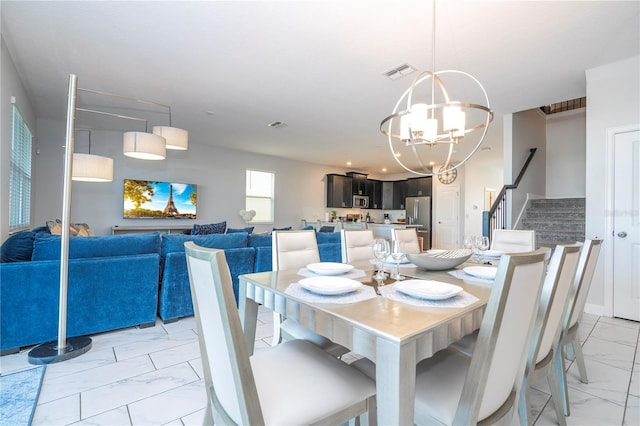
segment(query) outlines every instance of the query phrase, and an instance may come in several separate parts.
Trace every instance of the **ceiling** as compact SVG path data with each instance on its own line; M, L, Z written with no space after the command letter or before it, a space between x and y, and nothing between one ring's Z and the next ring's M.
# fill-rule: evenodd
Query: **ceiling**
M420 71L432 69L432 6L430 1L184 1L177 2L1 1L2 33L38 117L65 120L69 73L78 74L78 86L171 105L172 125L189 130L191 143L212 145L340 167L351 161L351 169L377 174L385 167L390 174L402 171L393 160L385 137L379 130L381 120L389 114L417 73L392 81L382 73L405 62ZM640 1L440 1L436 3L436 70L457 69L470 73L485 85L495 117L483 145L492 148L491 154L500 156L503 115L586 95L585 70L640 54ZM148 115L149 124L167 125L169 110L125 102L116 106L129 115ZM78 106L102 108L110 105L104 97L81 93L78 97ZM287 123L287 127L273 128L266 126L275 120ZM466 153L461 146L453 158L459 160Z

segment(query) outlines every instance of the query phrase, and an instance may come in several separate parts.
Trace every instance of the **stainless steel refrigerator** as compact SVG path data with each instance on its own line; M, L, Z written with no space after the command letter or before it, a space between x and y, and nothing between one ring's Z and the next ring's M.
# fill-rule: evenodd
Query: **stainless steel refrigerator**
M416 225L422 225L417 227L418 236L423 238L423 250L427 250L431 248L431 197L427 196L421 196L417 197L406 197L406 220L407 226Z

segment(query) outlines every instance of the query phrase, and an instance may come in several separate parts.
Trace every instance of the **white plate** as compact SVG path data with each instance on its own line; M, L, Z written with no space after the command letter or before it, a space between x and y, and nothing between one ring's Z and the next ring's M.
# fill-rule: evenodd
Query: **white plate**
M483 252L485 258L486 257L501 257L501 256L506 253L504 251L492 250L487 250Z
M458 286L446 283L436 281L420 280L415 279L413 280L405 280L394 285L396 289L401 292L411 296L424 299L437 300L447 299L457 295L464 290Z
M323 277L313 277L301 279L299 282L300 286L315 293L326 295L337 295L351 292L357 290L363 284L355 280L339 277L333 277L325 276Z
M494 280L497 272L497 267L473 266L463 268L463 270L466 274L480 278Z
M343 274L353 269L355 266L347 264L334 262L320 262L306 265L306 268L312 272L319 275L338 275Z

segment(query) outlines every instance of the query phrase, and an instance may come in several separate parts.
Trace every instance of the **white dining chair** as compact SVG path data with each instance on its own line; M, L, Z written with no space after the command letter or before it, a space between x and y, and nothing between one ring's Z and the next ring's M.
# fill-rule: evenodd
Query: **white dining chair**
M535 230L517 230L495 229L494 228L490 245L490 250L501 251L507 253L518 253L534 251L536 249L535 234Z
M272 271L302 268L311 263L320 262L319 251L315 231L311 230L293 230L289 231L272 231ZM289 318L285 318L280 314L274 311L273 318L273 335L272 346L279 345L283 340L301 339L310 341L338 358L348 352L348 348L338 344L318 334L294 320Z
M537 311L540 303L547 303L541 297L545 267L545 254L542 250L531 253L504 255L501 259L479 332L472 358L453 349L445 349L418 363L415 388L415 424L464 425L478 424L510 423L513 419L524 375L525 364L532 339L539 336L540 330L537 326ZM375 365L367 359L362 359L351 364L367 373L371 377L375 377Z
M204 423L211 425L255 425L340 424L362 415L372 426L376 421L375 383L363 374L307 341L295 340L262 350L249 357L233 292L230 273L223 250L199 247L192 242L186 242L185 248L191 292L197 328L207 399Z
M372 230L343 230L341 232L341 241L342 263L349 263L361 260L368 260L373 258L373 245L375 237Z
M532 425L530 395L531 391L530 386L538 377L546 377L552 396L558 424L562 426L566 424L563 406L562 394L560 390L560 383L555 373L554 366L555 355L561 351L561 340L563 320L572 300L571 293L580 254L581 244L557 245L548 265L543 296L551 300L546 311L540 309L538 315L544 316L542 332L537 342L532 342L526 368L527 373L523 382L519 403L519 412L522 425Z
M587 372L578 332L579 325L584 309L598 259L601 248L602 240L594 239L587 239L583 244L580 253L577 269L571 290L571 300L562 324L561 345L562 350L557 351L554 361L555 372L559 382L563 402L564 414L568 416L570 412L565 364L563 351L569 359L574 359L578 367L581 383L588 383Z
M401 249L404 254L420 254L422 251L418 239L416 228L397 229L395 227L392 231L392 241L399 240Z

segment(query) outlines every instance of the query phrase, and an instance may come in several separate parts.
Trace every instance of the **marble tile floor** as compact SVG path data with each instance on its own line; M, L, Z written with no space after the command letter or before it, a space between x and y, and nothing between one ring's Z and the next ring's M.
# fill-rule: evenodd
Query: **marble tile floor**
M48 365L32 425L169 425L176 426L201 424L205 405L205 393L194 318L190 317L165 325L159 320L155 327L142 329L134 328L99 334L92 337L93 345L89 352L72 360ZM640 425L640 356L639 341L640 323L585 314L580 329L590 382L583 385L578 379L577 366L567 363L572 416L567 417L567 425ZM532 402L535 425L557 425L548 388L544 380L533 384ZM269 346L272 332L272 312L261 308L256 336L256 351ZM19 353L0 357L0 373L5 374L33 367L27 360L28 349ZM358 356L348 353L343 359L348 363Z

